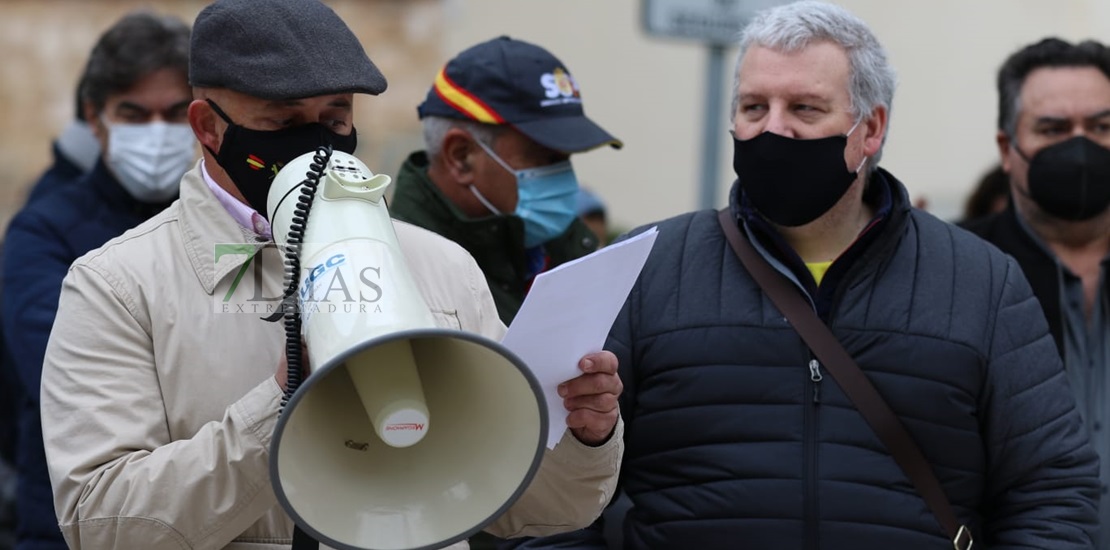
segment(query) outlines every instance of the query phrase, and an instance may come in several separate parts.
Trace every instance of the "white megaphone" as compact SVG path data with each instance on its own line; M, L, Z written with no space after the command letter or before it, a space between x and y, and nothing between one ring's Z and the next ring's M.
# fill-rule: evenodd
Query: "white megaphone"
M276 176L268 196L268 212L276 242L283 247L300 240L301 268L296 289L311 372L282 409L271 445L271 480L279 502L306 534L333 548L387 550L440 548L467 538L496 519L522 494L534 476L544 453L547 427L546 404L538 383L519 358L495 341L462 331L438 328L410 274L383 197L391 178L374 174L356 157L337 151L302 155L285 166ZM301 183L319 178L315 193Z

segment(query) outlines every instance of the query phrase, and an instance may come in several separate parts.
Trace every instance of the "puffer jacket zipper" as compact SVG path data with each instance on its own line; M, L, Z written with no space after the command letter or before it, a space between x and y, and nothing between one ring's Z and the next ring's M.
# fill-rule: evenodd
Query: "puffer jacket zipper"
M817 480L818 476L817 465L817 436L818 406L820 402L821 381L823 380L819 362L812 356L808 364L809 386L812 386L812 399L810 403L804 406L804 467L805 471L804 480L804 520L805 532L804 545L806 550L818 550L818 499Z

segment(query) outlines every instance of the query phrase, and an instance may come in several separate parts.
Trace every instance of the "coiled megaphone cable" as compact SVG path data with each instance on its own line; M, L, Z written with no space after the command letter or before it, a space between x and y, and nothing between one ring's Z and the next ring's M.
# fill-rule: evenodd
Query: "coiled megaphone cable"
M281 310L286 336L287 381L281 404L280 414L301 384L303 357L301 343L301 333L302 321L298 302L296 298L301 268L300 253L309 215L320 180L324 175L332 154L332 146L318 146L305 179L299 186L300 193L292 216L284 253L284 266L285 288L281 304ZM276 320L276 316L266 320Z

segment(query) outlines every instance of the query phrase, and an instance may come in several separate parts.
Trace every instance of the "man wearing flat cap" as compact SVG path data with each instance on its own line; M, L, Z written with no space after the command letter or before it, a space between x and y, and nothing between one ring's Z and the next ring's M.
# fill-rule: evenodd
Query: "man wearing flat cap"
M466 48L440 70L418 111L424 130L425 150L412 153L401 168L390 211L395 218L429 229L458 243L474 257L485 275L503 322L510 323L521 305L528 288L536 274L595 251L599 245L596 237L576 215L577 182L569 155L608 145L618 149L623 144L584 115L579 85L560 60L545 49L527 42L503 36Z
M59 523L71 549L289 549L295 527L275 496L270 479L270 446L286 384L283 326L261 320L281 302L283 271L279 258L263 259L273 248L265 201L274 175L291 159L325 145L347 153L354 152L353 93L381 94L387 83L342 19L318 0L219 0L202 10L193 26L189 73L195 96L187 115L204 157L181 180L180 199L154 218L77 260L66 277L43 368L41 403L45 445ZM532 482L515 503L485 529L501 537L560 532L591 523L613 492L622 453L622 425L615 403L621 387L612 353L586 355L578 366L585 373L566 383L569 430L555 449L547 452ZM394 226L415 283L439 326L466 330L498 341L505 331L475 261L451 241L399 221Z

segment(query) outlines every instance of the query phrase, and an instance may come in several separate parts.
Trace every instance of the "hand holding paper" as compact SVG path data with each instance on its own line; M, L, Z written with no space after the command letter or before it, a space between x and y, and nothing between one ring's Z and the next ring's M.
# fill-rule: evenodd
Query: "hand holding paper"
M564 382L575 379L575 387L582 383L584 400L574 402L580 404L589 402L589 395L597 396L596 405L602 409L612 388L599 381L604 377L586 376L578 367L579 361L587 355L601 351L607 334L637 278L655 241L656 229L652 228L643 233L537 276L521 308L509 328L502 343L521 358L537 378L547 400L549 420L548 447L553 448L568 426L568 411L558 389ZM590 379L601 384L588 391ZM575 420L592 417L585 410ZM617 416L611 415L614 424Z
M606 441L614 428L619 416L619 406L618 399L623 389L623 385L617 373L618 364L615 355L607 351L587 355L577 364L582 374L559 385L557 390L567 412L566 425L581 442L590 445L600 445Z

